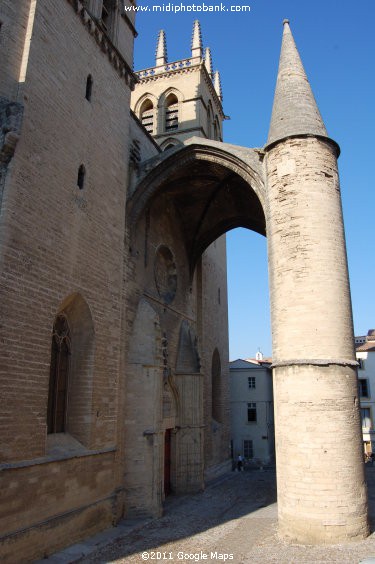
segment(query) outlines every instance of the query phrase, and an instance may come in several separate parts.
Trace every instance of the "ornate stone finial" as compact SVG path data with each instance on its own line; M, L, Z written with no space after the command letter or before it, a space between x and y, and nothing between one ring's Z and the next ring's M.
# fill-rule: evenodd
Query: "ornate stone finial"
M220 75L219 71L215 71L214 78L214 87L217 94L220 100L221 102L223 98L222 95L222 88L221 84Z
M289 18L288 20L287 18L283 20L283 25L288 24L290 23Z
M192 57L197 57L202 58L203 51L203 47L202 40L200 24L198 20L195 20L194 22L192 38L192 47L191 49Z
M166 38L164 30L160 30L157 41L156 56L156 66L159 66L167 63L167 53Z
M205 50L205 58L204 60L207 71L211 78L212 78L213 74L213 69L212 60L211 51L209 47L208 46Z

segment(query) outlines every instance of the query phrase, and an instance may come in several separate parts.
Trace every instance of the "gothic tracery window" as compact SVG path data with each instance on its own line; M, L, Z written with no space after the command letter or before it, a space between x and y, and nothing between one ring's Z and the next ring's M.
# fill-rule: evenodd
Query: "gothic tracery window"
M66 424L68 397L69 369L71 348L71 342L70 331L66 317L63 315L58 315L54 323L52 339L48 403L47 422L47 433L61 433L66 431Z

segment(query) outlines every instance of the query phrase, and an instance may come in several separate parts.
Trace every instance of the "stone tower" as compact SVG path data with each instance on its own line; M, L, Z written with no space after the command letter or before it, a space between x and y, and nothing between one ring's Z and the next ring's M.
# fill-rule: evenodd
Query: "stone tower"
M168 62L165 31L161 30L158 35L156 51L155 66L137 72L139 81L132 95L131 104L133 110L146 129L163 149L182 143L193 136L222 141L222 122L225 118L222 106L222 94L219 71L213 71L211 50L207 47L204 51L199 21L195 20L193 27L190 57L173 62Z
M273 356L279 519L280 533L301 542L331 542L349 538L359 538L367 534L366 493L362 460L358 399L350 294L337 165L338 145L328 137L293 39L288 23L285 19L281 54L269 136L265 149L268 187L267 231L269 254L271 309L273 336Z

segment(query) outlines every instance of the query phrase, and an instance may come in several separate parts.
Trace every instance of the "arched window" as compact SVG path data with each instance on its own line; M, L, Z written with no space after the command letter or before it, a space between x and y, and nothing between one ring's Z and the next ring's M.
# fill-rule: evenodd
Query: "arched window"
M214 127L214 140L218 140L219 138L218 134L219 132L218 124L216 119L215 118Z
M212 135L212 114L211 107L209 104L207 112L207 135L208 139L211 139Z
M85 168L83 164L81 164L78 170L77 180L77 184L79 188L79 189L83 189L84 185L85 177L85 172L86 174Z
M142 124L149 133L153 134L154 130L154 106L150 99L146 99L142 104L140 110L140 120Z
M92 92L93 80L91 74L89 74L86 81L86 91L85 98L89 101L91 101Z
M169 131L178 129L178 100L175 94L171 93L166 99L165 108L165 131Z
M49 386L48 408L47 419L47 433L62 433L66 431L67 408L70 359L71 349L71 340L70 331L66 317L63 315L58 315L55 321L53 329L51 352L51 360Z
M94 356L94 340L95 336L93 322L90 310L87 303L80 294L73 294L66 298L59 309L53 325L49 384L47 414L47 431L50 435L50 442L54 440L53 434L64 433L72 437L85 446L89 447L92 434L92 407Z
M217 349L215 349L213 354L212 361L212 368L211 372L212 378L212 417L215 421L221 422L221 407L222 403L221 392L221 362L219 353Z

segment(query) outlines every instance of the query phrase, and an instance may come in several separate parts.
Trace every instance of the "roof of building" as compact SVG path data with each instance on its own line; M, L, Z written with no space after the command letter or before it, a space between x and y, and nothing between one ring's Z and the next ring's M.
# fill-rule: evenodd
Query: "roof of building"
M361 343L357 345L356 346L356 352L368 352L375 351L375 341L368 341L370 342Z
M327 137L327 132L313 94L291 32L288 20L284 20L284 24L282 44L271 121L267 143L269 145L287 137L307 134Z
M361 339L361 342L356 342L355 344L356 352L366 352L375 351L375 329L369 329L367 335L365 336L359 336L355 337L355 341Z
M256 369L269 368L271 364L271 360L269 359L261 361L257 361L256 359L238 359L229 362L230 369Z

